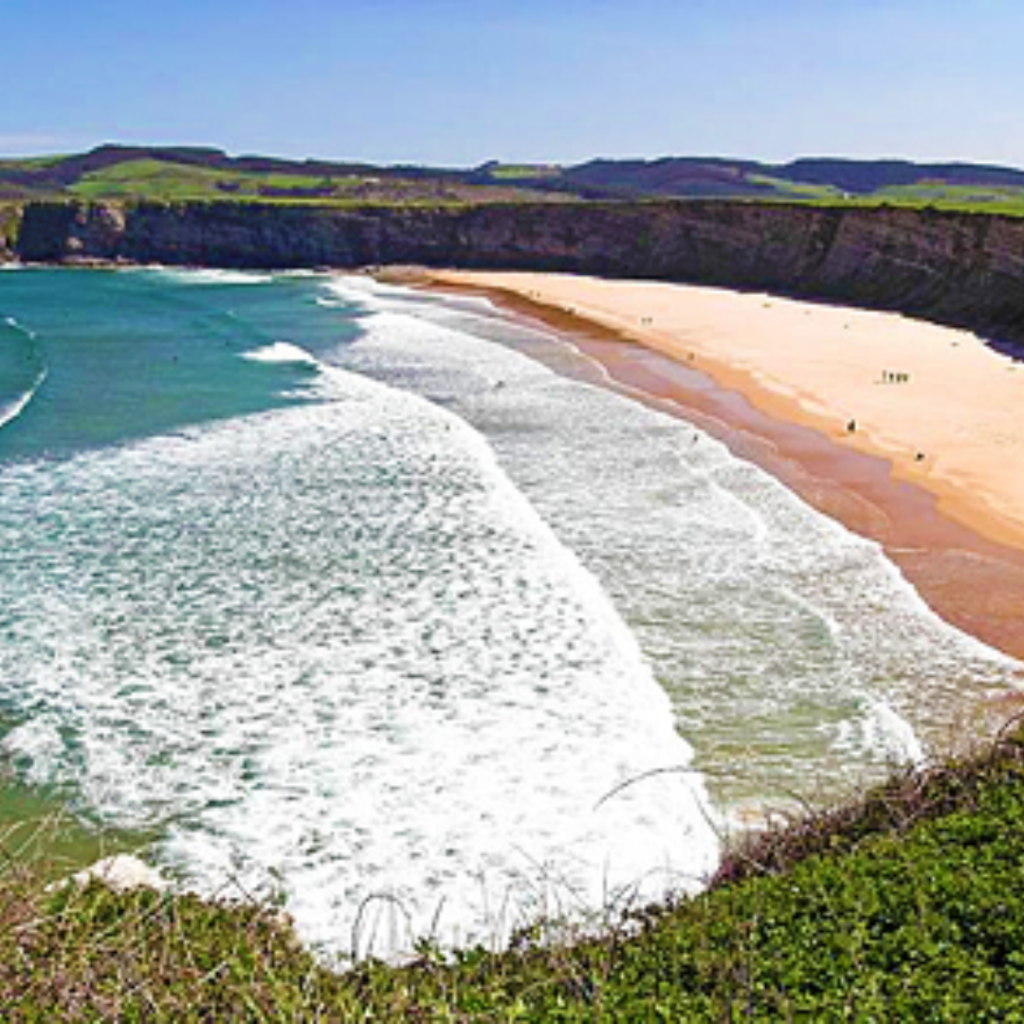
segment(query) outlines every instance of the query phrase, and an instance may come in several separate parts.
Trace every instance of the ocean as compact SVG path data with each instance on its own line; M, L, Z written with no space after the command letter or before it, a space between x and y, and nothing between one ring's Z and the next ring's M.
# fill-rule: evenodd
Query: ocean
M500 316L484 299L436 296L349 276L154 269L90 271L26 268L0 274L0 753L10 784L59 796L85 823L155 835L150 857L181 884L206 893L279 898L305 941L331 955L402 955L424 936L446 944L499 943L540 916L586 923L703 883L729 834L775 807L835 796L970 730L979 705L1017 685L1017 664L939 621L874 545L848 532L690 424L601 385L599 370L562 337Z

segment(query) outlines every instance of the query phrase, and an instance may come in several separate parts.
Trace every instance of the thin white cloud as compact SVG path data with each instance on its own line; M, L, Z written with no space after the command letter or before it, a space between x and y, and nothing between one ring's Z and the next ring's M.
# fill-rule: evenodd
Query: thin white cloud
M0 133L0 156L31 156L57 152L69 152L74 151L75 147L74 141L66 137L41 133Z

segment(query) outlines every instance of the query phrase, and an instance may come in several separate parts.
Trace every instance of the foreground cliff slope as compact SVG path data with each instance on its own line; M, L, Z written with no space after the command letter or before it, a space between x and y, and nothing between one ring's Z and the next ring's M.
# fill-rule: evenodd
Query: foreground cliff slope
M328 206L245 203L30 203L0 210L0 258L57 262L110 261L255 268L322 267L348 268L403 263L470 268L543 270L698 283L766 291L902 312L1017 343L1024 342L1024 218L919 209L839 207L733 201L679 201Z
M900 775L858 801L776 832L728 857L709 892L674 905L645 908L608 907L609 921L588 937L574 938L549 920L524 929L505 953L474 949L446 954L424 940L416 963L399 969L371 962L346 971L328 971L301 948L273 907L215 903L150 891L116 895L103 887L46 889L41 872L6 861L0 875L0 1003L11 1020L461 1020L731 1020L734 1016L762 1020L1018 1020L1024 1016L1024 950L1024 753L1020 735L1010 734L973 759Z

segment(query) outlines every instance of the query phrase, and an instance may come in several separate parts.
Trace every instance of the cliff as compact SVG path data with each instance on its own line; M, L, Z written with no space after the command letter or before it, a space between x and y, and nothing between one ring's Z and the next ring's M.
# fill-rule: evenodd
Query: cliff
M114 204L28 203L20 214L20 227L8 251L27 261L117 260L234 267L340 267L403 263L474 268L555 270L613 276L651 278L763 290L903 312L1024 344L1024 219L923 209L835 207L700 200L633 203L619 202L562 205L522 203L467 206L326 207L248 203Z

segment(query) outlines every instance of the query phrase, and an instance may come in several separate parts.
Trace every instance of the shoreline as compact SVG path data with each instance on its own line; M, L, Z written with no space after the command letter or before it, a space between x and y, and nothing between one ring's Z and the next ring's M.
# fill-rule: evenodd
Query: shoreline
M614 312L596 316L584 303L564 301L575 282L567 276L411 269L382 275L382 279L443 291L486 296L507 313L555 330L605 373L606 385L696 425L772 475L814 507L860 535L877 542L926 603L947 622L1015 659L1024 660L1024 528L978 503L956 503L958 494L940 479L905 471L898 456L860 434L851 445L821 424L840 415L822 406L807 413L808 396L789 396L765 384L752 369L709 357L696 334L687 340L694 356L683 357L668 337L653 337ZM818 309L840 316L864 316L902 322L898 316L715 290L761 304L787 303L809 318ZM538 283L555 280L562 289L557 298ZM606 282L626 287L647 282ZM690 289L683 285L664 285L668 289Z
M603 371L603 384L698 426L740 456L757 464L817 509L858 534L878 543L922 598L945 621L1015 659L1024 661L1024 500L1020 505L1020 520L1012 525L982 502L967 510L955 507L955 492L934 476L925 481L910 460L898 460L882 446L871 447L862 431L853 439L821 427L824 421L842 422L838 413L809 415L798 394L766 386L754 369L709 356L706 350L692 363L667 336L621 316L604 317L578 303L567 304L511 279L585 281L706 292L762 304L798 306L809 316L816 311L910 323L980 341L976 335L891 313L730 289L646 281L607 281L558 273L446 270L414 265L366 267L359 272L401 285L487 297L506 313L554 330ZM14 263L20 268L123 270L154 266L123 259L92 259ZM196 265L167 265L168 269L222 269ZM991 352L991 356L1013 364L1012 357Z

